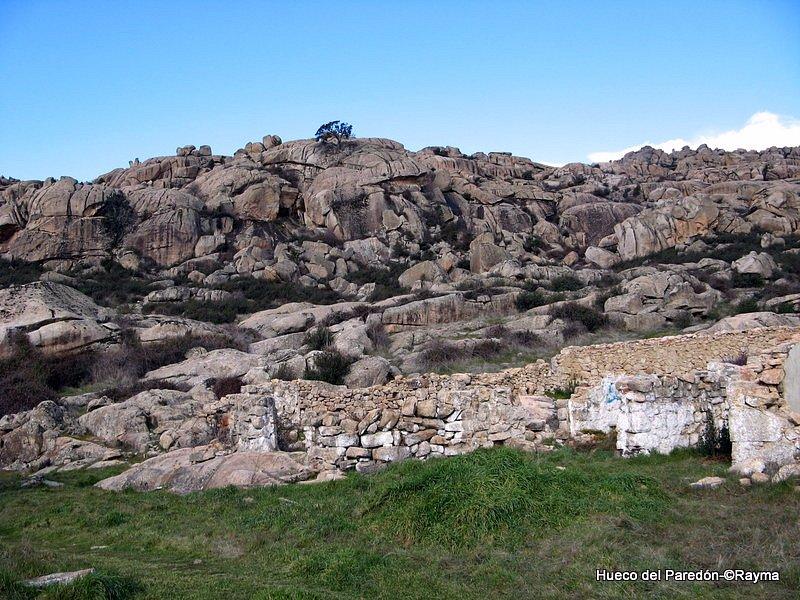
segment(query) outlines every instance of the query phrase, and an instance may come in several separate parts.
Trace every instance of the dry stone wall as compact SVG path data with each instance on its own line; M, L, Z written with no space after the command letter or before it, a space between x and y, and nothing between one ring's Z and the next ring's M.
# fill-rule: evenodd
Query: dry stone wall
M45 401L33 410L0 418L0 464L16 469L36 469L73 462L102 461L125 454L153 456L189 448L206 448L188 456L188 461L209 461L219 454L290 451L308 472L333 477L347 470L367 471L396 460L460 454L482 447L510 445L532 450L552 448L552 440L580 440L587 430L616 431L618 449L625 455L697 445L710 414L719 428L729 425L735 464L759 462L763 469L800 468L800 415L789 402L798 385L800 328L781 327L706 335L688 335L564 350L549 363L540 360L526 366L497 373L443 375L429 374L396 378L385 385L354 389L317 382L270 380L264 364L243 365L245 382L240 392L219 398L199 380L189 392L151 389L119 403L89 394L76 398L74 407ZM739 354L743 348L748 351L746 365L713 360L688 370L711 357ZM569 396L553 391L576 384ZM214 351L225 361L231 351ZM682 370L678 361L686 360L688 367Z
M729 425L733 442L733 464L746 464L756 460L775 467L787 466L800 462L800 415L788 401L787 393L790 382L787 378L796 370L798 339L777 345L757 355L750 355L746 365L740 368L739 377L731 381L727 391L730 414Z
M541 360L522 368L495 373L399 377L385 385L353 390L312 381L276 381L243 387L246 406L274 406L278 445L281 449L306 452L309 466L318 471L371 470L380 464L411 457L448 456L499 444L539 449L546 438L578 437L587 430L616 431L618 449L625 455L698 445L710 414L718 428L730 424L736 458L750 458L760 453L777 464L787 464L799 456L795 433L782 392L783 366L790 349L800 340L800 328L777 327L703 335L696 334L565 349L549 363ZM552 399L547 392L576 382L578 386L570 399ZM712 359L737 355L749 353L746 366Z
M794 349L800 347L800 334L795 331L789 338L763 351L750 354L742 365L719 362L710 362L708 368L679 376L669 375L608 375L596 384L579 390L570 398L568 406L570 434L576 436L591 430L616 433L617 447L623 455L654 452L666 453L676 448L696 446L704 433L709 417L713 419L717 430L728 427L732 446L733 465L761 464L760 471L778 472L780 468L800 463L800 416L788 401L786 381L797 367ZM784 332L778 332L777 340L784 339ZM765 339L762 331L759 340Z
M578 381L594 381L611 374L631 374L650 373L662 375L682 375L704 370L709 362L739 355L758 353L778 344L795 338L799 330L795 327L766 327L740 331L730 331L707 334L699 333L580 347L569 347L562 350L553 360L553 370Z
M606 376L600 383L580 390L570 398L568 406L570 435L576 436L589 431L616 432L617 448L624 455L655 452L668 453L676 448L697 446L704 432L708 418L713 418L718 430L728 423L727 391L729 382L739 376L739 366L717 362L709 364L708 370L698 371L691 376L678 377L671 375L660 376L651 374Z
M557 382L546 362L540 361L526 367L493 374L440 376L434 374L397 379L383 386L353 390L317 382L301 381L274 381L267 384L244 386L243 394L274 398L276 411L279 445L286 450L305 450L310 464L317 471L369 470L376 465L412 457L421 458L459 454L481 447L504 443L534 446L547 436L554 436L560 427L555 400L542 394Z

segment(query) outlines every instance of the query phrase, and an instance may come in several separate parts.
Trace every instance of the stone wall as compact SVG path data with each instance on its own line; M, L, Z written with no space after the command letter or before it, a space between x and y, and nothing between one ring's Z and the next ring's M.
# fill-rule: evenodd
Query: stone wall
M225 398L231 400L234 407L231 420L233 427L230 433L232 442L236 444L237 450L266 452L278 450L277 427L277 417L274 397L259 395L254 397L248 394L237 394Z
M369 470L378 464L412 457L445 456L463 453L481 447L506 443L532 447L561 430L555 400L542 394L557 382L546 362L540 361L525 367L492 374L442 376L433 374L399 378L383 386L360 389L351 389L310 381L273 381L267 384L244 386L243 395L273 398L277 415L279 446L287 450L305 450L308 455L309 466L320 471Z
M651 373L662 375L682 375L705 369L709 362L739 355L757 353L783 342L797 337L799 329L794 327L766 327L740 331L730 331L707 334L699 333L580 347L569 347L562 350L553 360L553 370L579 381L593 381L612 374L628 374Z
M308 471L334 477L349 469L369 471L385 463L412 457L448 456L501 444L536 450L552 448L552 440L581 440L586 430L616 431L618 449L625 455L697 445L710 413L719 427L729 425L735 464L757 461L772 467L800 466L800 415L789 402L799 366L800 328L767 328L742 332L680 336L564 350L549 363L540 360L526 366L497 373L443 375L429 374L396 378L385 385L356 389L305 380L288 381L270 380L263 365L246 365L246 384L239 393L218 397L199 382L189 391L150 389L120 403L90 394L74 397L68 406L45 401L35 409L0 419L0 465L18 469L34 469L86 460L102 460L128 452L147 456L207 445L201 458L238 452L297 451ZM739 354L743 348L749 351L745 365L713 361L687 372L674 372L684 358L691 367L710 356ZM572 382L577 386L567 398L563 390Z
M744 464L754 461L765 462L768 466L777 467L800 462L800 414L792 409L786 395L787 371L790 375L796 367L793 361L797 344L795 340L779 344L757 355L750 355L746 365L740 368L739 377L729 383L727 393L730 413L729 424L733 442L733 464Z
M495 373L398 377L385 385L354 390L312 381L276 381L243 387L247 406L262 406L274 400L279 448L307 452L310 466L319 471L369 470L382 463L408 458L459 454L480 447L504 444L541 449L544 438L578 437L584 430L616 431L618 448L625 455L697 445L711 413L719 428L730 423L736 456L751 457L759 451L784 465L796 454L784 426L776 426L771 416L762 414L766 409L785 410L782 394L783 365L790 348L800 340L799 328L763 328L706 335L694 334L595 346L566 348L549 363L540 360L524 367ZM570 399L555 400L545 394L572 381L579 385ZM749 352L747 365L740 366L711 359L738 355ZM763 427L757 424L766 419L770 422Z
M797 366L793 362L799 339L796 333L791 340L784 341L758 353L751 353L743 365L718 362L710 362L707 368L684 376L662 375L626 375L606 376L598 383L578 390L570 399L568 405L570 436L576 436L591 430L616 433L618 450L624 455L654 452L667 453L676 448L696 446L705 430L709 416L714 419L717 430L728 426L732 445L732 460L734 465L761 464L760 470L774 473L782 467L800 462L800 416L787 401L784 382Z
M655 452L668 453L676 448L697 446L705 430L708 418L712 417L718 430L727 425L729 413L727 399L729 381L739 377L739 367L728 363L709 363L707 370L697 371L691 376L678 377L671 375L660 376L651 374L606 376L601 382L578 391L570 398L568 406L570 435L576 437L588 431L615 432L617 440L617 449L624 455Z

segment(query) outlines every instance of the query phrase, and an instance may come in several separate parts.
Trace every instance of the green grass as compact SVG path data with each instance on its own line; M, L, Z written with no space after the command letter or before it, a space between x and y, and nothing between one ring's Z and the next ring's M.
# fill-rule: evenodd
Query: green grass
M15 579L13 575L6 571L0 571L0 596L9 600L27 600L31 599L46 600L126 600L130 598L134 598L143 591L142 585L132 578L110 573L97 572L91 573L69 584L51 586L43 590L38 590L24 585Z
M90 486L106 473L83 472L52 476L67 484L62 489L20 488L15 477L0 477L0 596L19 579L56 571L93 567L128 598L562 598L796 598L800 592L800 495L791 484L742 488L733 479L715 490L691 491L687 484L705 475L725 475L727 464L705 460L690 452L622 460L604 452L557 451L536 456L500 448L458 457L421 462L407 461L372 476L353 475L336 482L248 490L224 489L180 497L166 493L109 493ZM596 568L621 569L778 569L782 582L753 585L661 582L607 583L594 581ZM115 597L108 594L91 596L66 591L62 598ZM132 597L131 578L144 589Z
M594 468L558 470L554 464L533 460L520 452L499 449L490 451L483 450L442 461L430 461L421 465L407 462L380 478L378 488L369 498L365 514L372 516L395 537L410 543L440 544L450 548L475 547L486 544L512 548L519 547L530 535L564 526L593 513L622 513L641 518L666 508L666 497L656 481L647 477L629 473L610 475Z

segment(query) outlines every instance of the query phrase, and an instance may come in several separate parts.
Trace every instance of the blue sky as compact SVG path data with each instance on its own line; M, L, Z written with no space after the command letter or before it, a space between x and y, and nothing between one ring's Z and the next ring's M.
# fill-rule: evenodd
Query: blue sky
M215 153L229 153L267 133L276 133L286 139L310 137L320 123L337 118L353 123L356 135L394 138L413 150L429 145L454 145L465 151L509 151L549 163L589 160L590 155L675 139L695 141L742 129L757 112L772 115L771 128L743 138L753 144L800 137L800 4L797 0L628 2L403 1L293 2L120 2L0 0L0 174L22 178L68 175L87 180L133 159L172 154L178 144L210 144Z

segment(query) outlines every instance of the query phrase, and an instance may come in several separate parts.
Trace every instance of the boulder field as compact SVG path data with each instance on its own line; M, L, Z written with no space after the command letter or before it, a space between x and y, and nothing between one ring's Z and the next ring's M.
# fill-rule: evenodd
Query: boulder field
M182 492L227 485L266 485L337 478L350 469L367 471L398 459L453 454L496 443L543 449L544 439L578 443L591 430L617 435L618 450L625 455L697 444L708 420L731 429L736 464L761 462L760 477L789 473L798 457L795 334L800 322L800 147L728 152L703 147L667 153L646 147L613 162L552 167L503 152L465 154L450 146L409 151L396 141L378 138L348 139L336 144L267 135L228 156L214 154L209 146L179 146L174 156L137 160L85 183L68 177L33 182L0 177L0 354L4 414L0 415L0 467L35 472L127 464L134 459L148 459L101 485ZM651 431L641 424L664 423Z

